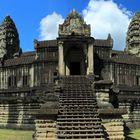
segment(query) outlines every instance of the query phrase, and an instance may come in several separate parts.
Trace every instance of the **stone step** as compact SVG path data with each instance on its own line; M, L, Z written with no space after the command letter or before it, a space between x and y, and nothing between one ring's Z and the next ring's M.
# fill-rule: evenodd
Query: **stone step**
M68 124L70 125L64 125L64 123L61 127L60 125L56 127L59 129L66 129L64 128L71 129L94 129L92 128L97 129L101 128L101 125L93 125L93 124L89 126L88 124L86 125L87 124L80 125L82 124L79 125L75 125L75 127L72 123L72 125Z
M76 90L72 89L74 90L64 90L62 94L61 92L61 95L67 95L72 94L76 94L89 95L94 95L93 92L94 91L83 89L85 90L81 89Z
M65 97L65 98L60 96L59 99L59 101L64 102L77 102L75 101L79 102L83 101L84 102L96 102L96 98L92 97L93 98L86 97L82 97L78 96L77 98L72 97L70 98Z
M75 121L77 122L73 121L72 122L70 121L68 122L64 121L66 122L59 121L61 122L58 121L57 123L59 126L64 125L74 125L72 126L77 125L75 126L80 125L98 125L96 124L100 125L101 123L101 121Z
M72 89L70 90L68 89L66 90L65 90L60 94L63 95L73 94L77 94L90 95L94 95L92 90L82 89L74 89L76 90Z
M62 117L80 117L78 118L84 117L88 117L92 118L95 117L93 118L99 117L99 114L81 114L83 115L79 114L81 115L74 113L76 114L61 114L57 116L61 118Z
M112 136L106 137L110 140L124 140L125 137L122 135L118 135L116 136ZM135 140L136 140L136 139L135 138Z
M93 105L91 104L98 104L94 101L83 101L79 100L81 101L77 100L72 100L74 101L70 100L65 100L67 101L63 101L59 104L83 104L88 105L86 104L91 105L89 104Z
M76 93L74 94L65 94L61 95L63 94L60 95L60 99L63 98L68 98L68 97L77 99L78 98L95 98L93 94L88 94L90 95L86 94L80 94Z
M68 101L73 100L73 101L77 100L82 101L89 101L87 100L91 101L95 101L96 99L97 98L84 97L79 97L75 98L71 97L72 98L61 97L60 95L59 99L60 103L62 101Z
M73 92L71 91L77 92L75 91L80 92L86 92L84 93L92 92L93 94L93 90L91 88L87 88L87 86L82 86L84 85L77 87L79 86L70 86L70 85L66 87L63 87L63 91L62 94L66 92L66 91L69 92Z
M63 138L65 139L59 138L59 140L92 140L94 139L92 138L79 138L81 139L77 138L73 138L75 139L71 138L65 138L67 139ZM95 139L93 140L106 140L103 138L97 138ZM39 139L42 140L44 139ZM45 140L47 140L46 138ZM120 140L119 138L118 140ZM38 140L38 139L37 138L37 140Z
M55 130L55 128L51 128L47 127L48 128L43 128L37 127L39 128L36 128L37 133L36 131L37 134L44 133L46 133L47 130L49 130L49 132L54 132Z
M50 137L55 137L55 134L50 134L42 133L38 134L37 132L36 137L45 138L46 138L46 134L48 138L49 137L52 138Z
M70 94L62 94L58 97L61 99L61 98L65 98L70 99L67 97L74 98L75 98L76 101L78 98L82 98L82 100L86 99L87 98L95 99L94 102L96 99L93 94L89 94L88 96L88 94L74 93L75 94L72 93Z
M86 111L88 110L82 111L84 110L79 111L73 110L75 111L69 110L65 112L64 111L60 113L62 113L64 115L72 115L73 113L73 115L77 114L77 115L90 114L95 115L93 114L98 113L97 109L93 110L95 111L91 110L93 111ZM60 111L59 110L59 112L60 112Z
M96 104L97 106L97 102L72 102L74 103L70 102L61 102L60 105L65 105L70 106L71 105L84 106L93 106L93 108Z
M82 133L89 134L94 134L99 132L100 133L104 130L100 129L93 129L95 128L89 130L89 129L82 130L84 129L77 129L73 130L75 129L71 130L64 129L62 130L58 130L57 133L60 134L64 132L66 134L84 134Z
M76 115L78 114L72 115L74 114L70 115L61 115L63 114L57 116L60 118L88 118L86 117L91 118L99 118L99 115L95 114L94 113L94 117L93 115L88 115L90 114L86 115L85 114L81 115Z
M77 107L73 108L69 108L65 109L66 108L60 108L59 113L63 113L61 114L69 112L73 111L71 112L78 111L80 113L82 113L87 111L90 112L88 111L96 113L96 110L98 109L88 108L82 108L82 110L79 108L75 108Z
M97 121L101 119L97 118L89 117L87 118L78 117L76 118L57 118L57 121Z
M69 89L70 90L76 90L81 89L85 90L86 89L91 91L92 89L90 85L91 84L85 84L87 83L82 84L84 83L73 84L67 83L69 84L63 84L63 85L62 89L65 90Z
M89 134L83 133L85 134L66 134L62 133L64 134L58 134L58 137L60 137L60 139L63 138L68 138L72 137L70 138L79 137L81 140L82 136L84 138L85 137L86 139L86 137L99 138L103 138L103 134L102 133L98 134Z
M80 107L81 110L85 108L92 109L94 110L98 108L97 104L92 104L88 105L84 104L86 105L82 104L65 104L67 105L63 104L60 103L60 107L59 105L60 109L64 108L62 109L68 109L66 108L70 109L75 108L79 109Z

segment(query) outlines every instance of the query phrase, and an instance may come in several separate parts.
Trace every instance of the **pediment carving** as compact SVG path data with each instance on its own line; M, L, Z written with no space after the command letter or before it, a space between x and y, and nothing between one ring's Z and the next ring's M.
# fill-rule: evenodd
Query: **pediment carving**
M59 36L64 36L73 35L77 35L88 36L89 38L90 34L90 25L87 25L79 13L74 10L72 10L72 11L65 20L63 24L59 25Z

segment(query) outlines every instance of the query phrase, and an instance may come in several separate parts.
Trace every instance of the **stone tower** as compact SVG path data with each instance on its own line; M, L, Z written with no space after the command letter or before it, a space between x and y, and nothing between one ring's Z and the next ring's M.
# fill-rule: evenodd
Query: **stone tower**
M13 21L10 16L6 16L4 20L0 26L0 57L1 61L3 59L7 59L12 58L17 55L20 49L19 46L19 36L17 30L17 29L14 22Z
M128 28L126 42L126 49L125 49L127 53L132 54L138 56L140 56L140 13L139 12L135 13L135 14L130 23Z

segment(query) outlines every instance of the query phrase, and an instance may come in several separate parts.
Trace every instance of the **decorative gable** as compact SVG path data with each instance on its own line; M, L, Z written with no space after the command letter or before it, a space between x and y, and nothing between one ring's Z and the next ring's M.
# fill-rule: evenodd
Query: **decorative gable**
M80 14L74 10L72 10L72 11L68 16L64 22L63 24L59 25L59 36L63 36L74 35L80 35L89 37L90 35L90 25L87 25L84 21Z

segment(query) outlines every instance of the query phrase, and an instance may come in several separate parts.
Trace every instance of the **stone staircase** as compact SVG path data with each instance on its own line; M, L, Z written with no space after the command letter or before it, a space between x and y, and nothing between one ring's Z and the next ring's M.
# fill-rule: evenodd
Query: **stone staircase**
M60 101L59 112L57 119L57 134L58 140L65 140L63 139L70 140L80 140L94 140L92 139L99 140L105 140L104 136L100 118L98 112L97 113L98 108L95 96L91 86L90 80L88 79L84 76L65 76L62 81L63 91L64 92L61 92L59 97Z

